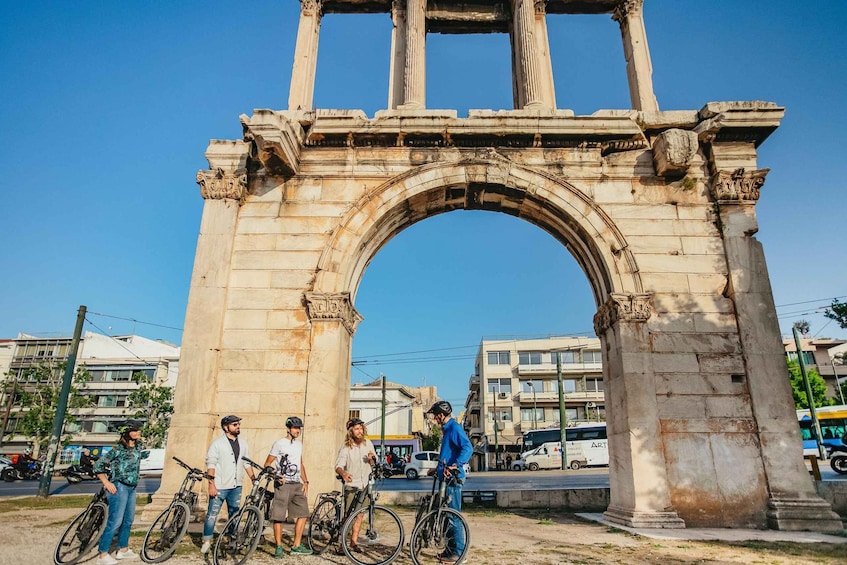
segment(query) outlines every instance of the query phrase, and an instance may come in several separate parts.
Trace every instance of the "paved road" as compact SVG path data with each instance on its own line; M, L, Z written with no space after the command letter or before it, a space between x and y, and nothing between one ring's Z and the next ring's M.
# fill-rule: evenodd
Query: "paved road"
M552 470L533 472L491 472L469 473L464 490L549 490L563 488L609 488L608 468L592 468L573 471ZM432 479L426 477L412 481L399 476L384 481L380 486L381 491L401 491L424 492L432 489ZM92 494L99 489L99 482L89 481L70 486L63 477L57 477L51 483L51 494ZM18 481L10 483L0 482L0 497L35 495L38 489L38 481ZM160 477L142 478L138 488L139 494L151 494L159 488ZM847 481L847 475L838 475L827 466L821 466L821 473L823 481Z

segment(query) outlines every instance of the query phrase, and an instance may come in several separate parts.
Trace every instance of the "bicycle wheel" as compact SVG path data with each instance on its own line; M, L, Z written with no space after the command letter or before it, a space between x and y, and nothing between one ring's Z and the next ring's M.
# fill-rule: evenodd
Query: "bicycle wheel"
M140 555L143 561L149 563L159 563L165 561L173 554L187 530L190 514L189 505L177 500L156 518L146 533Z
M339 534L341 527L338 516L339 512L336 501L331 499L325 499L316 506L309 519L308 541L311 548L315 554L320 555L336 540Z
M395 513L386 507L378 506L367 506L358 510L346 520L341 533L342 547L346 556L358 565L380 565L390 563L400 554L404 540L404 529L401 521ZM357 541L352 540L352 530L356 519L362 519Z
M217 538L213 555L213 564L239 565L245 562L258 545L263 532L263 518L259 509L253 505L245 507L238 513L227 521L222 534Z
M106 504L102 502L96 502L76 517L66 529L59 541L54 552L54 564L59 565L69 565L77 562L92 550L98 542L106 526L107 508Z
M420 522L415 525L410 538L410 550L413 562L417 565L425 565L443 562L441 558L449 556L453 557L452 562L460 563L467 553L470 543L470 534L468 525L461 513L449 508L441 508L426 514Z

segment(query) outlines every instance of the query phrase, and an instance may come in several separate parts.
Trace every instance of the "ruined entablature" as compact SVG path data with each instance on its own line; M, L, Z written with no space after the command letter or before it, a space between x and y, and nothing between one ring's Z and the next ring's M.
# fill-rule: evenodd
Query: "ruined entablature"
M601 336L618 321L633 322L645 322L650 318L652 311L651 294L624 294L612 293L605 303L601 305L594 317L594 328L597 335Z
M712 178L711 191L713 198L720 203L756 203L760 196L760 190L770 169L761 169L747 172L743 167L732 171L719 170Z
M221 168L213 170L202 170L197 172L196 181L200 185L201 195L204 199L232 199L241 202L245 198L247 191L247 173L245 169L239 169L233 172L228 172Z
M355 332L357 324L364 319L355 309L352 304L349 292L335 293L306 292L305 297L309 319L313 322L318 321L339 321L352 336Z

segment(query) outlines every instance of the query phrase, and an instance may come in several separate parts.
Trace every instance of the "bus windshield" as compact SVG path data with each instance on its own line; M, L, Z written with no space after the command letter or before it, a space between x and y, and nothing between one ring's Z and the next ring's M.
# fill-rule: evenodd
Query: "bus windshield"
M816 408L816 412L821 430L823 444L829 447L845 445L843 439L847 431L847 404ZM817 454L816 432L808 409L796 411L803 441L804 454Z

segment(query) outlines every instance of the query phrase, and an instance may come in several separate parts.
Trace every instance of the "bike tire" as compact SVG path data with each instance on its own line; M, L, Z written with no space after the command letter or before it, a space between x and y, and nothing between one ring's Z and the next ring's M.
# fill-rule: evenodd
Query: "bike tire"
M105 529L108 510L105 502L94 502L73 520L65 530L54 551L54 565L72 565L82 559L96 546Z
M190 517L190 510L188 505L180 501L175 501L156 518L146 533L140 554L142 561L149 563L160 563L170 558L174 552L187 531Z
M218 538L215 544L213 556L214 565L242 565L256 549L262 536L264 523L262 514L258 507L251 505L243 508L226 522L222 533Z
M330 546L334 543L340 533L341 527L339 516L339 509L335 500L331 499L323 499L315 508L309 518L309 522L308 539L310 547L315 555L320 555Z
M346 520L341 533L341 544L345 555L352 561L358 565L382 565L390 563L400 554L404 540L404 529L400 518L391 510L382 506L365 506L354 513ZM351 543L352 528L358 516L363 516L355 551Z
M439 557L448 550L459 558L455 562L461 562L467 554L470 544L470 532L467 522L460 512L449 508L441 508L428 513L415 526L411 534L409 546L412 559L415 565L429 565L442 562ZM458 524L460 534L464 539L464 546L460 551L456 547L456 539L451 527L454 522Z

